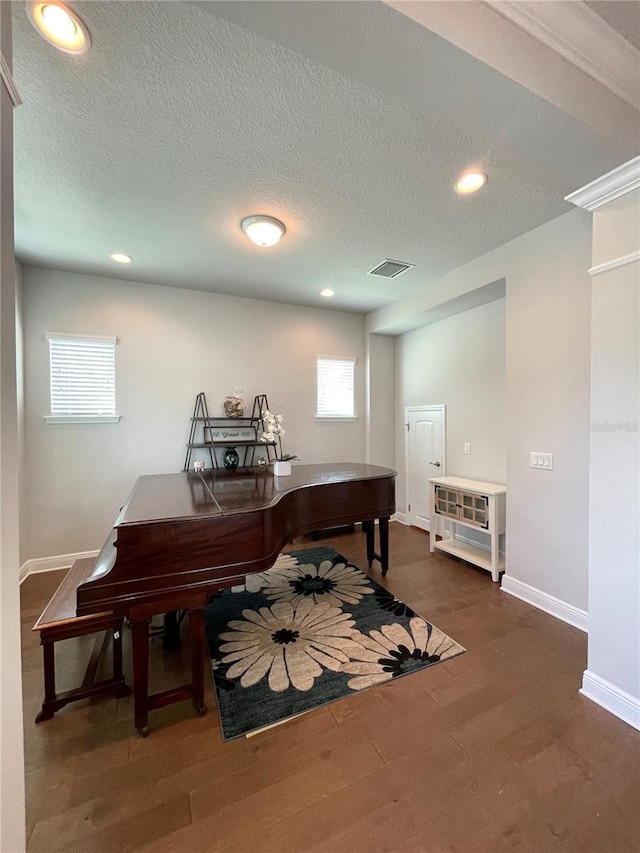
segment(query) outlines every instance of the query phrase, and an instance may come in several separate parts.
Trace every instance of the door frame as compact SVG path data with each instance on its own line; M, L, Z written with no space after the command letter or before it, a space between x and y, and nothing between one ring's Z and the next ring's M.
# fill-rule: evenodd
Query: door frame
M407 524L411 524L410 519L410 512L408 508L411 502L409 493L410 479L409 428L408 430L409 418L409 413L426 413L430 411L440 411L442 427L442 434L441 449L442 453L441 470L441 476L446 476L446 404L432 404L428 405L409 406L405 407L405 497Z

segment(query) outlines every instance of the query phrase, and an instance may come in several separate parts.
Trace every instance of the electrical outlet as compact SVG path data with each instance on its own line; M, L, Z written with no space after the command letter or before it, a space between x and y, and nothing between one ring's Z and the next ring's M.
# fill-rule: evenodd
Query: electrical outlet
M471 454L471 447L470 443L464 443L464 454Z
M553 453L530 452L530 467L549 471L553 469Z

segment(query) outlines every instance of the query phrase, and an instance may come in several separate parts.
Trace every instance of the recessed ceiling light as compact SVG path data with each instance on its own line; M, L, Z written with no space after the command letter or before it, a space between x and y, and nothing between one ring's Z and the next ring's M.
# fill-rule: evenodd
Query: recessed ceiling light
M88 50L91 44L91 38L86 26L79 16L63 3L56 0L48 2L41 0L31 0L27 4L27 14L33 25L46 40L62 51L74 54L83 54Z
M109 256L111 260L115 261L115 262L123 264L128 264L133 262L133 258L125 254L119 253L111 253Z
M455 185L455 190L460 194L467 194L472 193L480 189L487 183L488 179L487 175L483 172L474 169L466 172L459 178Z
M241 223L241 228L249 238L253 242L257 245L264 247L275 245L280 239L285 231L285 227L283 223L273 217L255 215L244 218Z
M335 295L335 291L332 290L327 288L320 291L320 295L324 297L329 298Z

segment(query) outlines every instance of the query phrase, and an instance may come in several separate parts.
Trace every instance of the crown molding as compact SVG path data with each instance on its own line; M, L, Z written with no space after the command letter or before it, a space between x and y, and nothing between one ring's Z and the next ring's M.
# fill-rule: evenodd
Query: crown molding
M640 62L640 53L637 49L595 12L583 2L532 2L528 0L513 0L509 3L502 0L484 0L484 4L528 33L603 85L633 107L640 110L640 84L638 73Z
M640 187L640 156L629 161L583 187L566 196L565 200L577 206L591 211L620 197Z
M19 106L22 102L13 78L10 67L6 61L4 56L0 50L0 78L1 78L14 106L15 107Z
M640 250L626 255L619 257L607 262L594 266L587 270L588 274L592 276L596 276L622 266L639 261L640 261Z

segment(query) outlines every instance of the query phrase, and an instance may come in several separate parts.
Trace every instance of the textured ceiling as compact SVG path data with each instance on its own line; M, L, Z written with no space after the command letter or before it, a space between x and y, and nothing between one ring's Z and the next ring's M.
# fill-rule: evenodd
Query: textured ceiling
M379 2L73 2L94 38L90 52L73 58L47 46L27 21L22 2L14 7L14 74L24 104L15 112L16 253L26 263L271 300L365 312L396 300L438 276L570 209L562 197L636 154L635 141L613 142L408 18ZM254 248L238 228L242 217L258 212L284 220L288 233L274 250ZM490 176L488 187L475 197L460 198L451 190L457 174L468 165L480 165ZM409 262L416 267L395 280L375 279L365 272L385 258ZM129 268L115 266L106 256L113 251L127 252L136 260ZM331 303L317 295L326 286L337 291Z

